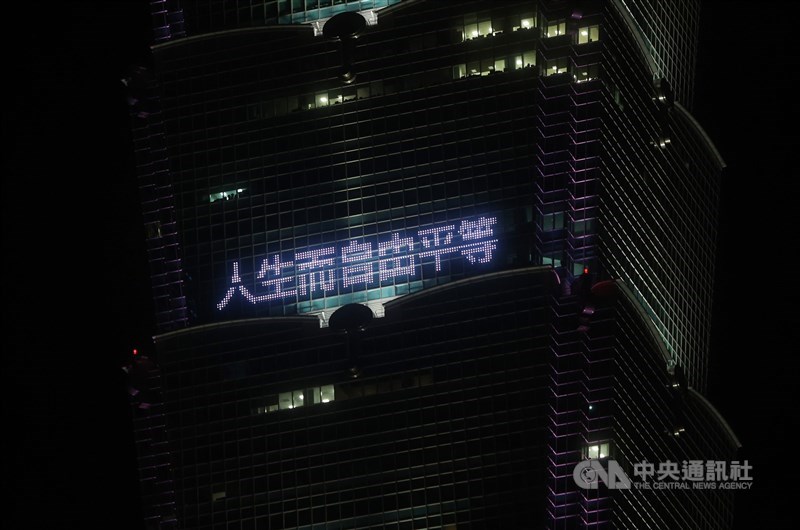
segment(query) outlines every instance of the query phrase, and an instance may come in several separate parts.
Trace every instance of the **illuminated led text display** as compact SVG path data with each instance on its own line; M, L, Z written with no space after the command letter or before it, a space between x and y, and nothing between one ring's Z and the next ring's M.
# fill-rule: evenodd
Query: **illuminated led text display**
M255 273L255 282L251 282L252 288L248 288L242 280L239 263L235 261L226 294L217 304L217 309L222 310L238 295L251 304L320 296L372 286L379 286L384 281L399 277L409 279L419 276L423 267L431 267L437 272L442 271L442 259L462 257L470 264L486 264L492 262L498 241L495 236L496 217L481 217L474 220L464 220L451 224L422 229L410 233L394 232L375 245L362 239L354 239L320 248L297 250L290 259L286 260L276 253L265 257Z

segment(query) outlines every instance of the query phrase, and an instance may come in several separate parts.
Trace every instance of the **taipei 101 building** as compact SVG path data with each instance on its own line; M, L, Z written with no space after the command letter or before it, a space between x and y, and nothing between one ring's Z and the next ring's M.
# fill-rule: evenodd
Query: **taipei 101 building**
M133 392L134 423L146 529L195 529L726 529L733 525L733 492L715 486L724 479L748 480L737 437L707 398L719 190L726 164L692 113L700 2L635 0L452 2L412 0L152 0L152 67L131 72L127 87L157 331L151 344L126 367Z

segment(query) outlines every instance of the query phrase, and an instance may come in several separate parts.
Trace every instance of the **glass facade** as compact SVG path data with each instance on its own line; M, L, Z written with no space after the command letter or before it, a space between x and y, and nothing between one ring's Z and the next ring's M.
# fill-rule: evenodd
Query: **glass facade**
M719 177L724 164L694 119L672 96L669 79L657 79L631 7L619 1L571 2L243 2L153 2L156 44L154 72L138 71L131 82L133 127L158 327L150 385L158 399L136 419L148 521L175 528L576 528L580 527L721 528L729 526L730 496L656 499L640 492L613 496L606 490L579 490L571 473L580 459L617 459L624 467L641 458L727 458L738 443L699 393L706 386ZM360 11L368 23L350 51L355 79L342 81L343 48L320 34L328 18L342 11ZM358 332L328 327L332 313L352 303L367 304L378 317ZM616 284L615 296L599 301L591 285ZM692 389L673 390L672 381L684 372Z
M688 109L692 109L700 22L700 0L680 0L667 3L650 0L636 1L620 0L620 4L629 12L635 22L636 31L642 38L648 54L652 57L656 70L654 74L659 78L666 78L674 91L676 99Z

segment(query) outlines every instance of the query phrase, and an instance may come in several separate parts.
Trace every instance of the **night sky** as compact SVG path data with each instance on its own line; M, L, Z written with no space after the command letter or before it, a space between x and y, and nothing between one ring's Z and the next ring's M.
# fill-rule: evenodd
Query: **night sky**
M154 328L128 116L121 80L133 65L150 64L148 2L103 1L15 7L5 15L17 31L4 33L3 178L3 330L3 446L4 528L142 529L130 414L121 367L134 347L146 349ZM800 71L796 40L797 7L781 2L757 2L758 17L748 17L749 3L709 2L704 11L694 115L711 137L729 166L723 183L711 391L708 397L719 408L743 443L742 457L751 460L755 486L737 497L738 528L790 528L789 507L782 499L796 488L795 451L789 452L789 432L798 432L797 331L800 327L792 251L798 244L792 200L800 187L789 153L800 147L796 74Z

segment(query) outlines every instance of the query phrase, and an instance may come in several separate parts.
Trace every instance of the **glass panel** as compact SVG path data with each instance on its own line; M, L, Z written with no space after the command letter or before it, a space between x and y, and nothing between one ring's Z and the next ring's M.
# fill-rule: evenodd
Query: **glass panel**
M492 21L491 28L494 35L502 33L505 27L505 18L494 18Z
M483 59L481 62L481 69L480 71L481 75L489 75L492 71L494 66L493 65L493 60L491 59Z
M513 61L514 59L514 69L518 69L523 67L523 57L521 56L514 56Z
M325 385L320 388L320 399L321 403L327 403L335 399L335 391L333 385Z
M543 229L546 231L556 230L560 229L564 227L564 212L555 212L557 213L545 214L543 217Z
M279 393L279 410L289 409L293 408L292 397L292 393L290 392Z
M490 35L492 32L491 21L489 20L484 20L479 23L479 27L478 30L480 35L483 36Z
M536 54L535 50L532 50L524 52L523 57L523 62L525 67L532 66L536 65Z
M609 444L607 443L604 443L600 444L599 449L598 458L604 458L609 456Z
M505 59L496 59L494 63L494 71L501 72L505 71Z
M598 458L599 450L600 449L599 445L590 445L588 448L587 453L587 457L590 459L596 459Z
M567 72L567 58L561 58L550 61L548 61L546 71L546 75L552 75Z
M344 88L342 91L342 101L349 101L354 100L356 96L355 87L350 87Z
M304 405L305 396L304 395L304 391L302 390L296 390L292 392L293 396L293 406L296 407L300 407Z
M469 24L465 26L466 40L476 38L480 35L478 29L478 24Z
M453 67L453 79L460 79L466 76L466 65L464 64L460 64Z
M329 102L327 93L318 93L315 98L316 102L316 104L319 108L321 106L325 106L329 105Z
M565 22L553 22L547 25L546 37L553 37L565 34L565 26L566 26Z
M592 26L584 27L580 28L578 34L578 44L582 44L590 42L594 42L599 40L599 26L595 25L596 26Z
M522 29L529 29L533 27L534 27L534 20L532 16L529 17L521 19L521 25ZM525 17L524 14L523 17Z

